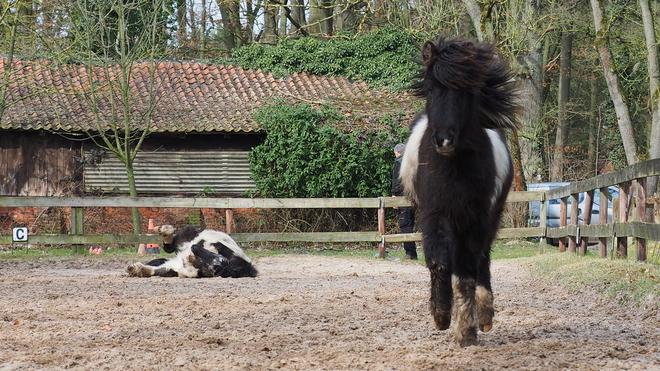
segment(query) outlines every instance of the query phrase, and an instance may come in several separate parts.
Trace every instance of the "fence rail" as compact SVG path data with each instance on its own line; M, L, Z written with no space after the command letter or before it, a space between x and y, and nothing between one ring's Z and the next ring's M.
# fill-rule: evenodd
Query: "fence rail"
M421 240L421 233L403 234L385 234L385 208L411 206L404 197L357 198L293 198L285 199L227 198L133 197L0 197L0 207L72 207L72 234L51 234L29 235L30 244L117 244L160 243L160 237L148 234L83 234L82 216L84 208L105 207L192 208L227 209L227 230L237 242L271 241L276 242L304 241L309 242L378 242L380 256L384 256L384 244ZM575 252L579 241L579 253L586 253L587 237L599 238L599 254L605 258L607 238L617 242L617 257L627 257L627 237L633 237L637 242L637 260L646 261L646 240L660 241L660 225L646 222L646 183L647 177L660 175L660 159L644 162L610 173L548 191L511 192L506 202L541 202L540 227L504 228L499 231L498 238L559 238L561 251L569 250ZM315 208L367 208L378 209L379 230L363 232L266 233L232 233L230 223L233 209L311 209ZM599 191L604 198L607 186L619 186L620 194L617 219L610 223L602 218L603 212L598 224L591 224L590 218L594 192ZM547 200L560 199L562 214L559 228L545 228ZM588 201L584 224L578 224L577 196L586 191ZM12 244L12 235L0 235L0 245ZM573 197L571 219L567 219L568 197ZM630 215L635 220L627 220Z

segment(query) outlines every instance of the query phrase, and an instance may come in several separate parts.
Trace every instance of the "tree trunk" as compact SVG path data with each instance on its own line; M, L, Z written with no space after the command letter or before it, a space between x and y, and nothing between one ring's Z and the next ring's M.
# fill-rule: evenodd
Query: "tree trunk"
M618 125L626 155L628 166L638 162L636 151L637 147L633 133L631 120L628 107L625 103L612 58L610 50L608 48L608 38L606 32L603 28L603 14L601 5L599 0L590 0L592 9L596 34L596 39L595 43L600 59L608 88L617 116Z
M272 1L266 1L264 4L264 30L262 40L261 38L262 43L269 44L277 44L277 13L280 8L279 3Z
M597 80L594 72L592 75L590 81L590 105L588 121L589 127L588 152L588 163L593 167L593 171L590 171L589 177L598 175L598 142L599 136L597 135L600 125L598 110L598 99Z
M332 0L324 0L320 2L322 6L321 13L323 18L321 22L321 32L323 37L330 37L333 33L333 15L334 9Z
M292 0L291 8L292 6L292 18L298 23L299 27L292 26L292 34L298 36L302 35L301 28L304 27L307 23L305 12L305 4L304 0Z
M348 2L341 0L337 0L335 7L335 19L336 27L338 31L349 31L353 32L356 30L359 23L358 16L356 11L364 5L363 1L357 0L352 0Z
M282 36L289 34L291 38L296 38L296 27L292 25L288 30L288 18L284 16L280 16L278 22L277 28ZM285 12L282 10L288 6L288 0L280 0L280 4L282 9L280 9L279 13L282 14ZM295 12L297 8L296 4L296 0L292 0L291 9L291 17L295 17Z
M652 117L649 140L649 159L653 159L660 158L660 69L658 55L658 47L655 36L653 15L649 6L649 0L639 0L647 49L647 57L649 73L650 106ZM647 184L647 195L653 195L657 190L657 186L658 182L657 177L652 177Z
M518 135L516 131L512 131L510 135L510 149L513 165L514 174L512 186L511 191L526 191L526 180L522 171L521 156L519 143L519 139Z
M180 46L186 42L187 38L187 0L178 0L176 4L177 6L176 14L177 24L177 36Z
M125 165L127 173L128 180L129 192L130 197L137 197L137 189L135 179L135 175L133 165L133 160L129 160ZM132 207L132 219L134 230L134 234L141 234L141 219L138 207Z
M12 75L14 72L14 63L13 59L15 50L17 26L15 21L8 27L9 34L7 38L9 43L8 53L5 61L5 65L2 77L2 81L0 81L0 121L1 123L5 111L11 103L7 101L9 84L11 83Z
M321 32L320 21L322 17L320 6L321 6L321 0L309 0L308 32L313 36L318 36Z
M550 170L550 180L554 182L559 182L564 180L564 155L564 148L568 135L568 130L567 107L570 97L571 54L572 44L572 34L565 30L562 34L561 44L560 65L558 104L557 127L554 154Z
M480 6L476 0L463 0L463 2L469 15L476 33L477 40L482 42L485 40L483 31L482 27L485 27L482 23L482 11Z
M200 48L198 58L204 58L206 49L206 39L207 17L207 9L206 0L201 0L201 6L200 25L199 34L200 44Z
M235 37L232 26L229 6L227 1L218 1L218 5L221 15L221 19L223 27L223 38L225 47L227 50L231 50L236 47Z

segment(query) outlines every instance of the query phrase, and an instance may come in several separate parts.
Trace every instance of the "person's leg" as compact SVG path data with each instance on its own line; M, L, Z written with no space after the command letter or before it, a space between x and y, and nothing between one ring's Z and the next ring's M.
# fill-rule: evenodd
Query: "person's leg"
M405 208L401 207L403 208L399 208L399 225L401 233L413 233L414 229L414 210L411 208ZM412 259L417 259L417 255L416 246L415 242L404 242L403 246L406 254L408 256Z

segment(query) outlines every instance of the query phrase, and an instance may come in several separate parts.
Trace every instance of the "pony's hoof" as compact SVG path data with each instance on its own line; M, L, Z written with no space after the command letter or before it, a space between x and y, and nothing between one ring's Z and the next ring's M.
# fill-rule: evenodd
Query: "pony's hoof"
M474 339L470 338L465 338L461 340L459 344L461 348L462 347L472 346L476 346L478 345L478 341L475 337Z
M460 346L463 347L478 345L477 331L475 327L471 327L461 330L457 330L455 333L456 338L458 341Z
M174 233L174 227L171 225L165 225L161 226L158 226L154 227L154 232L162 236L171 235L175 234Z
M482 332L489 332L492 328L492 323L490 324L480 324L479 327Z
M433 314L434 322L437 329L442 331L446 330L450 327L451 323L451 312L449 311L442 311L434 313Z
M125 270L129 275L129 276L136 277L147 277L151 276L150 272L148 267L138 262L128 266Z

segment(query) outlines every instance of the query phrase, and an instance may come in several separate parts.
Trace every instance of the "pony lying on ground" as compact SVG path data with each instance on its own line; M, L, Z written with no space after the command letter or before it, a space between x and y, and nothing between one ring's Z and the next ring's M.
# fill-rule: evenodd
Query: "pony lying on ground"
M406 195L419 210L424 253L431 278L430 310L437 328L443 331L451 326L453 309L454 335L461 346L477 345L477 328L485 332L492 328L494 311L490 272L490 256L491 244L496 236L501 216L512 181L513 168L503 129L515 130L518 126L515 116L519 109L513 74L505 58L500 56L494 46L459 38L449 39L441 38L436 42L427 41L422 50L424 69L412 87L415 94L426 99L425 111L414 119L400 170L400 179Z
M188 226L181 229L178 233L174 234L174 227L170 225L156 226L153 230L163 237L164 242L163 249L168 253L176 252L176 256L168 259L160 258L145 263L137 262L127 267L126 271L130 276L145 277L155 276L168 277L188 277L192 278L207 277L256 277L258 272L244 252L230 236L219 231Z

